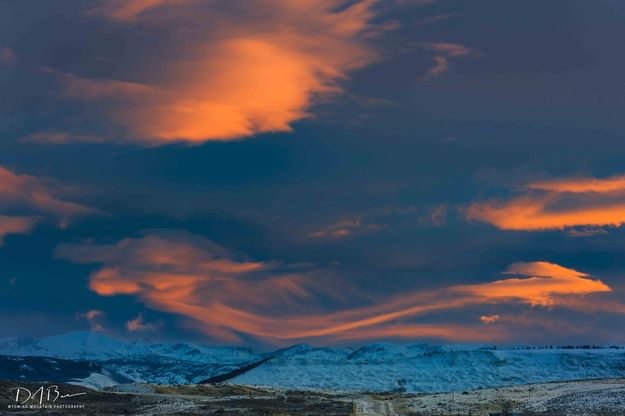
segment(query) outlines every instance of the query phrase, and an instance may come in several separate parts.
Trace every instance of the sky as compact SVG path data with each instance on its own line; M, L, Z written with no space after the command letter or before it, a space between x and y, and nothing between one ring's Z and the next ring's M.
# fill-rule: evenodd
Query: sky
M53 2L0 0L0 337L49 335L86 330L129 339L176 340L270 348L304 342L316 345L353 345L377 341L516 344L625 343L625 165L625 59L620 40L625 37L625 5L619 0L566 0L509 2L483 0L61 0Z

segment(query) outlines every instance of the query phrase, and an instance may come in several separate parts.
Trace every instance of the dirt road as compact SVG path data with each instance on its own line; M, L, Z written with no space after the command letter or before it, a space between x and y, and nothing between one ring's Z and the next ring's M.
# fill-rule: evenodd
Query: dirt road
M387 400L374 399L370 396L363 396L354 399L354 416L393 416L397 415L394 409L393 401Z

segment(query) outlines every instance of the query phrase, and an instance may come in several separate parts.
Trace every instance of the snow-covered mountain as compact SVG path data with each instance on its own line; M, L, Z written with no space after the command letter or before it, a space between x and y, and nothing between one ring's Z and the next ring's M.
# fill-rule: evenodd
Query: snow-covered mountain
M237 363L252 361L259 358L251 349L240 347L211 347L188 343L168 343L164 344L141 341L126 342L108 337L102 334L90 332L75 332L67 334L47 337L39 339L35 339L30 337L16 338L0 341L0 355L52 357L70 359L97 360L124 359L156 356L166 358L201 363L220 364L226 362L233 362Z
M541 382L581 379L625 377L625 350L616 348L542 349L513 348L507 349L497 349L493 347L465 346L436 346L425 344L397 345L392 344L370 344L348 353L345 349L319 349L301 346L286 350L263 365L230 380L234 384L257 385L286 388L357 391L388 391L431 392L458 391L483 387L495 387Z
M287 388L353 391L401 391L416 392L457 391L481 387L494 387L539 382L597 378L625 377L625 349L612 347L531 349L522 347L497 349L491 346L468 345L392 344L371 344L356 348L317 348L302 344L264 354L257 354L248 349L239 347L212 347L188 343L159 344L147 341L126 342L95 333L80 332L38 339L19 338L0 341L0 363L4 362L7 369L1 377L30 380L36 377L53 377L57 382L63 373L74 374L72 381L96 387L116 383L139 382L175 384L197 383L216 376L230 383ZM59 360L39 359L31 357L45 357Z
M186 343L169 343L163 344L137 341L127 342L111 338L101 334L88 332L76 332L67 334L36 339L29 337L7 339L0 342L0 355L16 357L45 357L97 363L108 377L117 382L184 383L196 383L211 377L232 371L262 358L249 349L240 347L212 347Z

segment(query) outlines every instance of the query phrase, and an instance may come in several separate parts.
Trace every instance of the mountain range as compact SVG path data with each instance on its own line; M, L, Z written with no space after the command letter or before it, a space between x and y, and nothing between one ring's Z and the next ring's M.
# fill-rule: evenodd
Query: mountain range
M345 347L314 347L302 344L266 353L258 353L244 347L214 347L188 343L155 343L147 340L129 342L90 332L77 332L38 339L29 337L0 340L0 378L13 380L69 382L97 388L129 383L188 384L216 381L237 384L296 389L354 391L393 391L426 392L452 391L542 382L584 379L625 377L625 348L616 346L517 347L499 347L479 345L392 344L388 343L369 344L355 348Z

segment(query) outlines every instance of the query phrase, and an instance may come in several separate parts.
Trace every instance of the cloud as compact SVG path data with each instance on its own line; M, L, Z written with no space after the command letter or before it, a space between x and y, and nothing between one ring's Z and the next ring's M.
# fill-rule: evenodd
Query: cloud
M446 224L447 220L447 213L448 207L444 204L432 206L427 214L423 215L419 218L420 223L425 225L429 225L435 227L440 227Z
M57 131L42 131L27 136L20 139L20 142L25 143L59 144L65 144L74 142L89 143L103 143L107 141L106 138L93 135L69 132Z
M156 327L154 324L145 322L143 314L139 314L137 317L131 320L127 321L126 327L129 332L140 332L151 331L155 329Z
M347 218L331 224L322 229L311 232L306 235L310 238L321 239L338 239L350 237L357 235L367 234L384 228L384 226L377 224L365 222L362 216L357 216L359 217Z
M18 174L0 166L0 209L5 209L13 211L19 211L38 214L25 216L5 215L0 214L0 246L4 237L9 234L25 234L31 231L37 223L51 217L61 226L65 226L69 218L77 216L90 215L100 213L95 209L63 199L58 195L67 192L56 182L41 179L30 175Z
M91 331L100 332L104 332L105 330L101 320L105 319L106 315L103 311L99 310L91 310L76 314L77 318L86 320L89 323Z
M145 12L163 5L174 3L182 3L186 1L184 0L119 0L110 0L103 3L89 12L90 14L107 16L109 18L124 21L131 21L136 19Z
M427 72L423 78L426 81L439 76L449 70L450 60L454 58L474 56L476 52L465 46L459 44L443 42L426 42L421 43L421 47L433 55L434 66Z
M76 203L64 200L54 195L63 191L60 187L49 184L47 184L42 180L30 175L17 174L5 168L0 166L0 206L10 206L25 207L39 211L64 216L68 216L92 214L97 211L93 209Z
M563 193L609 193L625 191L625 175L618 175L606 178L582 178L560 179L535 182L526 186L530 189L535 189Z
M625 180L623 176L615 176L606 179L584 178L562 179L529 183L524 188L524 194L507 200L493 200L475 203L467 208L466 215L468 219L485 222L505 230L522 230L531 231L555 229L561 230L577 227L621 226L625 221ZM599 232L586 233L593 235Z
M0 47L0 65L10 65L15 63L18 59L16 54L13 50L13 49L6 47Z
M306 236L310 239L327 240L336 240L359 237L391 228L397 227L397 220L402 220L405 226L406 219L416 225L428 227L440 227L446 225L448 206L443 204L424 207L407 206L401 207L390 206L374 209L368 212L355 215L343 216L339 221L332 221L325 225L315 227L312 231L306 232Z
M10 234L26 234L32 230L36 224L39 218L33 217L20 217L12 216L0 215L0 246L2 246L4 242L4 237Z
M186 233L168 230L150 232L139 238L129 238L110 245L64 244L57 248L56 257L80 263L101 265L90 277L90 289L103 296L126 295L135 296L151 308L187 317L203 332L214 338L229 342L238 342L242 333L277 344L302 339L321 338L332 340L379 337L384 334L405 338L409 334L436 334L452 339L453 332L445 332L444 325L416 324L403 322L432 313L489 304L512 304L554 307L564 305L567 297L607 292L611 289L600 281L589 278L586 274L547 262L513 263L505 273L521 277L508 278L480 284L452 286L434 290L419 290L389 297L382 297L367 306L353 308L343 301L358 290L347 290L349 281L341 285L337 276L324 277L324 270L303 270L293 265L270 262L259 262L237 255L206 239Z
M505 341L509 335L509 331L502 327L494 327L484 328L484 326L476 327L465 324L461 325L453 324L414 324L410 325L391 325L379 328L366 328L338 334L333 339L344 342L349 341L359 341L365 339L375 338L386 339L405 339L409 340L420 339L439 339L455 341L478 342L484 342Z
M578 229L571 229L567 230L567 235L571 237L585 237L605 234L609 232L602 228L592 227L583 227Z
M492 324L497 322L501 320L501 316L497 314L493 314L495 315L483 315L479 317L480 321L486 324Z
M378 57L369 40L385 27L374 23L374 1L314 0L298 1L276 0L239 0L231 2L188 0L114 0L104 2L89 11L86 18L103 20L122 28L158 33L163 43L143 64L150 71L136 71L131 74L118 74L118 78L96 78L74 73L56 73L63 88L62 97L83 102L91 116L109 121L116 128L123 128L126 139L153 145L175 142L199 143L212 140L235 140L266 132L289 132L294 121L312 117L310 110L312 106L341 92L350 72L374 62ZM71 135L49 143L64 143L69 139L74 141L91 140L89 135ZM97 134L113 141L120 141L119 134Z
M593 293L608 292L612 291L608 286L599 280L588 279L586 274L548 262L533 262L529 263L513 263L505 273L530 277L505 279L489 283L474 285L457 286L454 290L464 291L490 302L509 299L515 299L534 306L538 305L545 306L555 305L559 295L583 295Z
M145 96L149 97L159 92L156 88L131 82L127 82L105 79L84 79L71 74L66 74L62 76L63 94L68 97L87 100L110 99L114 99L118 98L125 99L130 97L140 99Z

